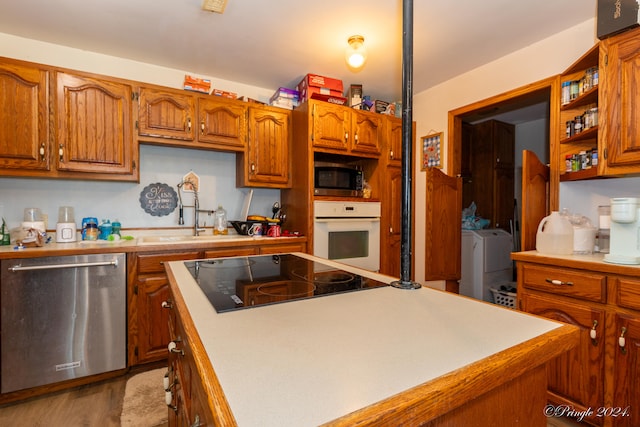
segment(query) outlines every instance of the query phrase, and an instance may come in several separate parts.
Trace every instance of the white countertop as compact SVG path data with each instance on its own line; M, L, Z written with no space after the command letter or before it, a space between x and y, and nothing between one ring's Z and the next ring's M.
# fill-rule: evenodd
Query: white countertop
M560 324L494 305L423 287L417 290L402 290L391 287L378 288L253 308L218 314L210 304L182 262L170 262L170 266L194 323L234 415L240 426L316 426L438 377L557 328ZM336 263L340 268L363 274L362 270ZM390 282L390 277L369 273L375 279ZM309 258L307 254L295 254Z

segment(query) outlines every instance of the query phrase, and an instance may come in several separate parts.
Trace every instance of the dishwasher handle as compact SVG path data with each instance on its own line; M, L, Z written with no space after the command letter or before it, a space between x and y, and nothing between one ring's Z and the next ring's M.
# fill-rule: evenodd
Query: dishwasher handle
M12 272L37 270L58 269L84 267L109 266L118 266L118 259L114 258L113 260L109 261L94 262L74 263L60 264L42 265L28 266L16 265L8 268L8 270Z

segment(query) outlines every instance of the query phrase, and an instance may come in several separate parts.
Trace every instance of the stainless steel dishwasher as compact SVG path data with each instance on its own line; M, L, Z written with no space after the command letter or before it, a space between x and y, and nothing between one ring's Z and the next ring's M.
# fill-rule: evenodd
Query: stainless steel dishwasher
M125 368L126 364L126 278L125 255L120 253L0 260L0 338L1 392L5 393Z

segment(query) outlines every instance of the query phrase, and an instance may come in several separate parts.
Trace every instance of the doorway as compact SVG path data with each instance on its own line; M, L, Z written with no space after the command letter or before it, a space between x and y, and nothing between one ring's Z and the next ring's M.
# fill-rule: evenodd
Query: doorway
M543 163L548 164L551 154L549 150L551 138L558 135L556 113L550 107L558 92L556 78L549 78L503 94L474 103L449 112L449 137L447 141L447 153L451 153L447 161L448 170L453 174L463 178L463 188L462 200L469 203L473 201L469 194L465 194L465 186L468 192L472 186L464 183L479 176L468 170L469 144L474 142L470 135L471 129L483 123L495 122L508 124L514 128L513 149L514 157L511 181L513 186L513 200L505 201L495 196L496 203L509 204L513 205L512 224L497 224L513 235L514 251L520 250L520 226L522 191L522 150L534 151ZM492 192L499 191L499 184L490 189L486 186L478 186ZM493 194L484 194L485 199ZM463 209L470 206L463 204ZM483 212L476 212L480 217ZM493 167L487 163L487 168Z

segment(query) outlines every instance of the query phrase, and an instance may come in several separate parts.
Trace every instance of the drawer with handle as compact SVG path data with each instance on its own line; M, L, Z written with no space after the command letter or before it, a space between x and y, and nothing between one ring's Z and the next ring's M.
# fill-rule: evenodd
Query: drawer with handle
M519 271L522 281L522 286L529 289L535 289L561 295L565 295L586 300L603 303L606 301L606 275L580 270L557 268L527 264L523 264Z

